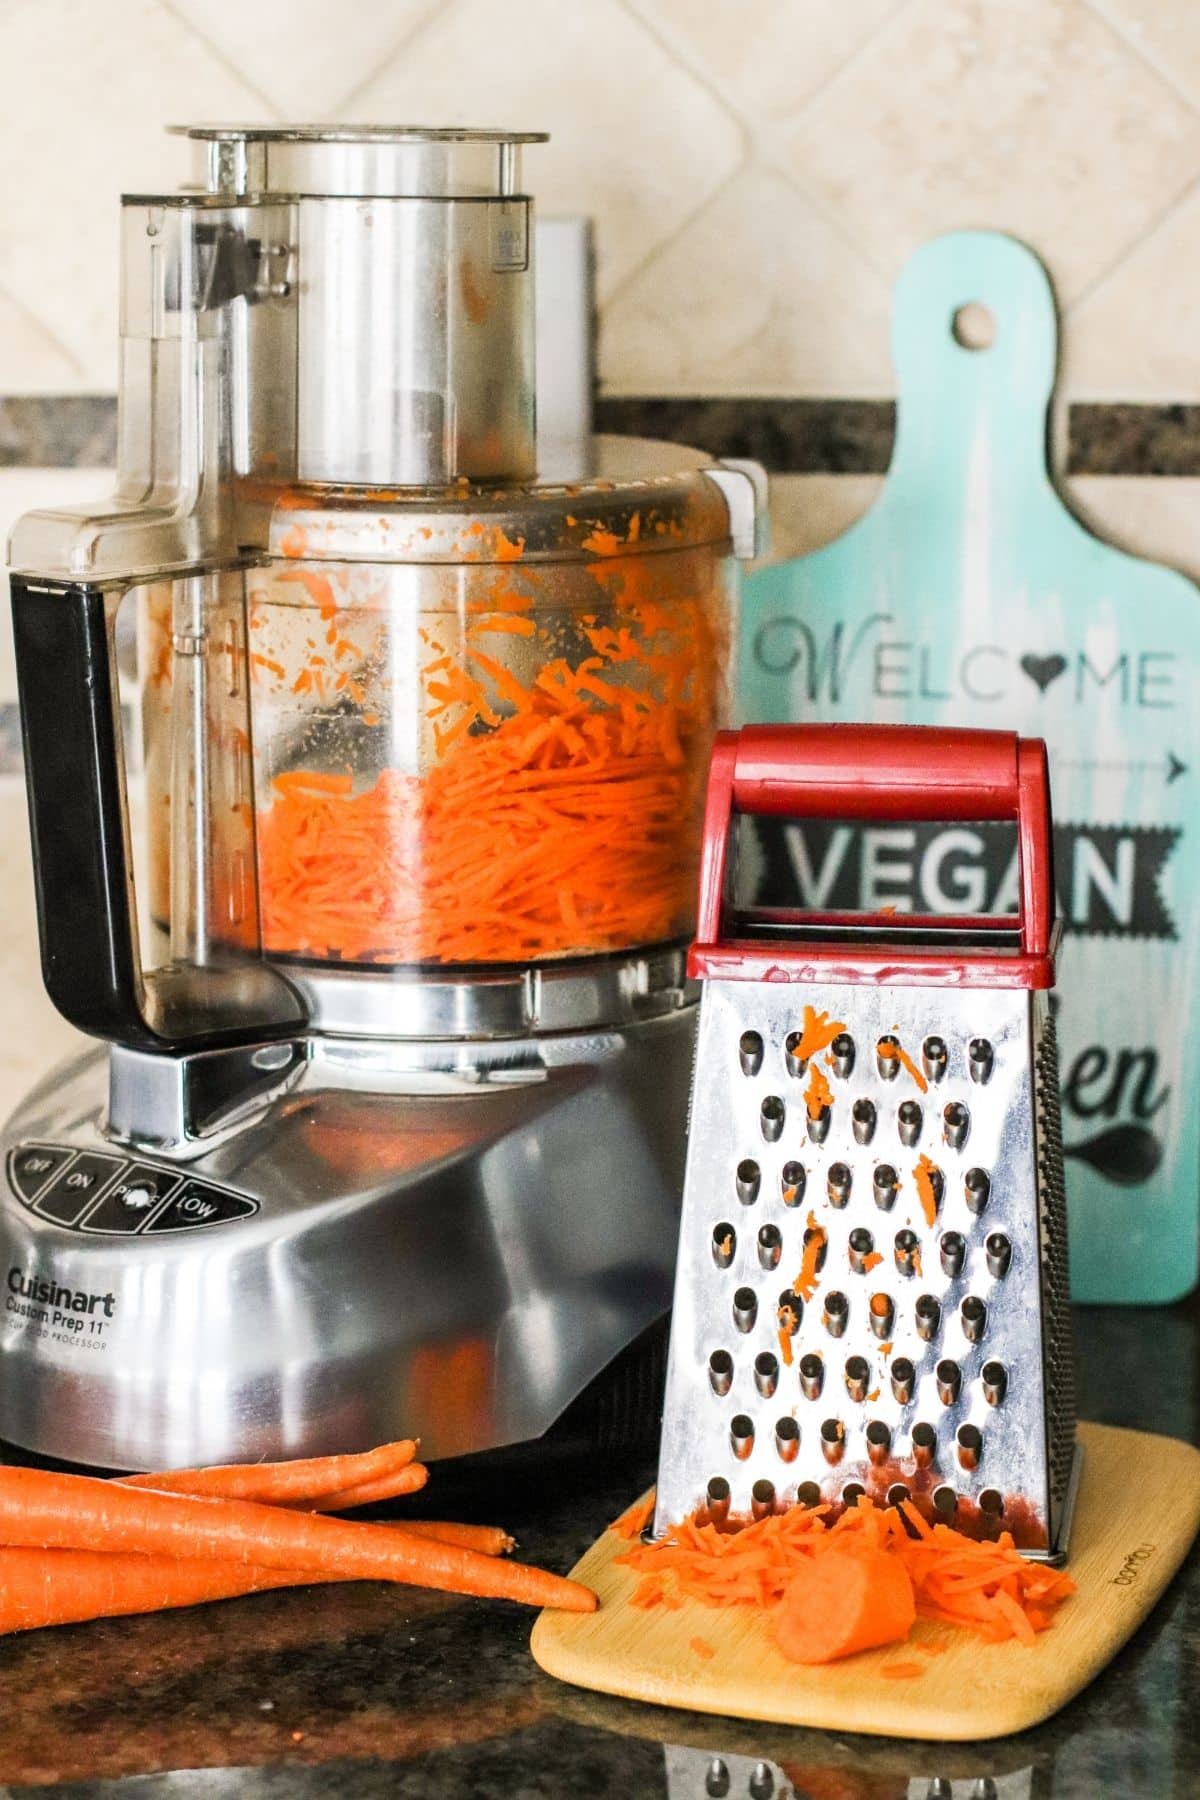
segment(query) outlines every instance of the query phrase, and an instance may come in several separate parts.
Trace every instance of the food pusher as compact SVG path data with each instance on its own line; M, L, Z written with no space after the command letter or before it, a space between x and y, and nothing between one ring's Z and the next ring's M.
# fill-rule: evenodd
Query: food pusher
M686 980L707 757L724 714L737 557L753 553L761 474L673 446L599 438L576 463L536 467L532 201L521 185L521 149L539 134L450 127L192 127L196 184L179 192L124 199L117 494L107 505L28 514L11 540L14 623L44 979L59 1011L101 1043L47 1076L4 1130L0 1241L0 1438L71 1462L125 1469L347 1451L412 1434L435 1459L541 1438L579 1398L593 1432L615 1443L653 1428L677 1211L696 996Z
M706 809L698 932L688 963L702 990L654 1533L698 1513L719 1522L757 1517L795 1501L844 1503L864 1492L884 1503L904 1498L972 1533L1009 1529L1022 1550L1054 1558L1065 1552L1077 1459L1054 1023L1050 1005L1056 943L1045 745L1004 733L895 727L777 726L720 734L713 756ZM799 820L1015 820L1019 845L1019 903L1016 918L782 912L739 905L735 842L739 818L754 814Z

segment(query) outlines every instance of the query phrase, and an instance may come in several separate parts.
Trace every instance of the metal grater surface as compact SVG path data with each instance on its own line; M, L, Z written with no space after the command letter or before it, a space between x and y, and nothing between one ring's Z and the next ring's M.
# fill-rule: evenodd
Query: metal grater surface
M708 979L702 997L655 1523L656 1534L702 1507L745 1517L799 1499L839 1500L858 1486L881 1498L924 1493L961 1524L1001 1522L1034 1555L1061 1549L1074 1447L1061 1168L1052 1041L1045 995L1018 988L890 987ZM788 1038L803 1031L807 1006L844 1026L840 1040L811 1059L829 1085L831 1103L813 1117L807 1101L811 1072L788 1054ZM824 1232L825 1249L810 1298L793 1292L805 1262L805 1233ZM932 1224L918 1194L915 1169L924 1154L938 1203ZM927 1086L895 1054L878 1054L881 1039L897 1043Z

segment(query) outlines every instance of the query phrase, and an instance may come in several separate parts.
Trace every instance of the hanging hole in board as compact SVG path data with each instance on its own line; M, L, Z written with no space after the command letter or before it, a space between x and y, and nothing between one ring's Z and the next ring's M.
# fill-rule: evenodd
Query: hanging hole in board
M971 301L961 306L952 315L951 330L954 340L961 348L971 351L979 351L991 348L997 337L997 324L994 313L984 303Z

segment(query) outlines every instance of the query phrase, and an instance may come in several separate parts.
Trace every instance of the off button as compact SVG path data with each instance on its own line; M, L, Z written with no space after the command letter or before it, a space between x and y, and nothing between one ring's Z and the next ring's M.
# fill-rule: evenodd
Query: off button
M146 1234L194 1228L225 1223L253 1215L258 1209L258 1202L196 1181L188 1181L167 1205L145 1227Z
M39 1192L73 1155L75 1151L65 1146L21 1146L11 1153L9 1165L10 1182L18 1196L27 1204L32 1204Z

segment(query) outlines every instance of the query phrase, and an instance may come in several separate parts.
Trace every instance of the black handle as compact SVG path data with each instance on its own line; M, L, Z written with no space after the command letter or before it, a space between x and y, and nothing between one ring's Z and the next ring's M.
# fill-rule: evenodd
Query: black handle
M15 649L43 977L49 997L68 1022L88 1033L138 1049L188 1051L270 1039L305 1025L304 1006L280 973L260 963L251 1006L206 1009L169 1004L170 980L142 974L138 959L132 875L126 833L116 681L113 677L109 609L117 595L87 584L57 584L13 575L11 581Z
M66 1019L81 1030L140 1048L167 1047L143 1017L119 756L105 591L85 585L51 586L11 576L13 624L43 977L50 998Z

